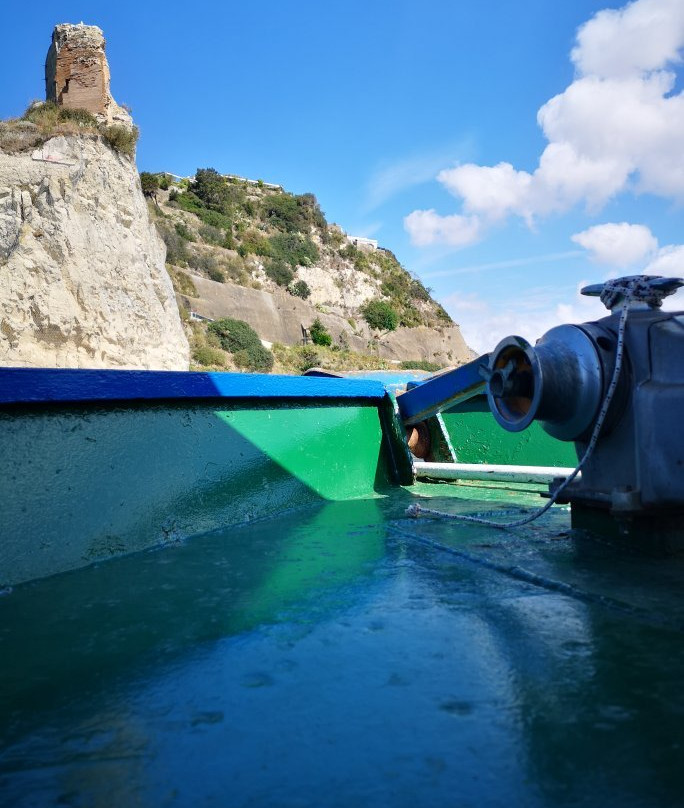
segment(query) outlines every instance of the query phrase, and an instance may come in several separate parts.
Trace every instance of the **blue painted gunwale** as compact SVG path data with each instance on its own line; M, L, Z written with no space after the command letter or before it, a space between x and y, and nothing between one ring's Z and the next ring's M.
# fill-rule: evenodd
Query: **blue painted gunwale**
M382 382L371 380L209 372L104 370L70 369L1 368L0 373L0 405L66 402L218 399L279 399L283 400L304 399L363 400L379 404L387 396Z
M485 382L480 373L480 367L488 361L488 353L452 370L437 374L413 385L409 384L407 391L397 396L397 402L402 420L408 425L417 423L433 416L459 403L483 392L485 388Z

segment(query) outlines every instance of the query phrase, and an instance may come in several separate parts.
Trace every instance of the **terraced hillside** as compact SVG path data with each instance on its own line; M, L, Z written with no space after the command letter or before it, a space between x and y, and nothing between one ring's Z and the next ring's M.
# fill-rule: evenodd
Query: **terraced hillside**
M196 364L220 367L235 367L235 354L225 350L206 322L229 318L247 321L276 356L276 369L295 371L310 363L339 367L388 367L401 361L433 367L458 364L471 356L450 316L430 295L430 290L403 268L392 252L346 235L339 226L328 223L313 194L294 195L277 186L221 175L212 169L198 169L194 178L174 181L167 175L140 175L158 229L167 246L167 262L182 312L192 331L193 354Z

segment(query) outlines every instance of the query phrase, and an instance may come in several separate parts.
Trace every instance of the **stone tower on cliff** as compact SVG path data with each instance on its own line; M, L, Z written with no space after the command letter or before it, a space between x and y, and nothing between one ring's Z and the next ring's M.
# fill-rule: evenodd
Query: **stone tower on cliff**
M70 109L85 109L103 123L132 126L132 119L128 112L114 101L110 91L110 74L105 52L105 38L100 27L81 24L60 24L54 28L51 45L48 52L45 65L46 99Z
M170 279L165 267L165 248L149 215L132 155L118 150L109 130L133 125L130 115L111 98L103 32L94 26L62 24L55 27L46 63L47 98L66 108L88 110L101 125L74 126L72 122L58 120L45 130L29 120L4 123L10 135L17 126L18 137L0 142L0 365L46 367L188 370L189 350ZM40 113L41 104L31 108Z

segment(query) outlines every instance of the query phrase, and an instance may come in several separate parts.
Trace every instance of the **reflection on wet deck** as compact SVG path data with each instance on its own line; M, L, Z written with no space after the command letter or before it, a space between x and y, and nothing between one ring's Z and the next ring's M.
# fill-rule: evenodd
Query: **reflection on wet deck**
M391 498L325 504L249 525L211 533L162 550L138 554L18 587L0 601L0 803L10 805L224 805L315 806L574 805L671 806L684 794L682 767L683 562L622 555L582 540L569 529L567 512L558 511L542 524L508 533L404 518L408 497L399 490ZM503 498L478 501L474 488L470 498L449 502L469 512L514 507Z

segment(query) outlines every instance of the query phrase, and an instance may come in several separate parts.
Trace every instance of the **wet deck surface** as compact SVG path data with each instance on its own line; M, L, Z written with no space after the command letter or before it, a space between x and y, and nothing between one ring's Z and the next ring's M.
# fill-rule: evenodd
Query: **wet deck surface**
M557 510L539 524L509 532L403 517L411 497L400 491L390 499L333 503L134 556L19 587L0 600L0 804L19 806L71 805L390 806L673 806L684 798L684 622L684 561L622 554L570 531L567 511ZM473 489L433 502L438 507L482 513L499 508L516 512L521 495ZM522 494L528 506L539 500Z

